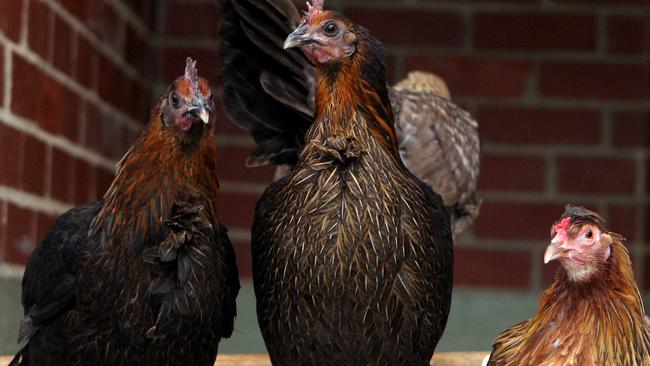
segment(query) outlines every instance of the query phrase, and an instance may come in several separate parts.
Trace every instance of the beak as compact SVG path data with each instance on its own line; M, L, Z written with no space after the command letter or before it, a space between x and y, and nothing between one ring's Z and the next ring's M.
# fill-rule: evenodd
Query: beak
M207 106L200 106L200 107L196 107L189 109L187 113L189 113L199 118L204 124L208 124L209 123L210 113Z
M548 264L550 262L559 258L563 255L563 250L558 246L554 243L551 243L546 249L544 256L544 264Z
M304 42L310 40L310 37L308 36L307 27L305 23L303 23L296 29L290 34L289 34L284 43L284 49L287 49L299 46Z

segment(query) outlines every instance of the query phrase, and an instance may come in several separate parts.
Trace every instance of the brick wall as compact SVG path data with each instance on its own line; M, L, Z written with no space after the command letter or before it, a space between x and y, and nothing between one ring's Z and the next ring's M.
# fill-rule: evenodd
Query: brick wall
M628 237L639 281L650 289L649 215L650 83L650 2L646 0L400 0L328 0L329 5L341 10L373 31L387 46L391 80L398 80L410 69L432 70L447 80L454 99L478 117L483 146L480 194L485 201L480 218L471 232L457 241L456 277L458 285L538 290L552 277L553 267L541 265L550 225L568 202L583 204L604 214L612 228ZM120 1L0 0L0 72L0 150L0 197L0 255L6 261L20 264L56 214L73 204L100 195L108 184L113 164L139 131L151 101L182 69L186 55L197 58L200 73L216 83L218 11L213 0ZM244 276L250 276L249 230L254 203L273 175L272 168L246 169L242 167L253 141L222 115L218 125L219 173L222 184L222 219L230 229ZM45 28L48 39L41 39L37 30Z
M153 8L144 1L123 2L108 0L77 1L73 0L0 0L0 261L23 264L31 251L58 215L71 206L96 199L102 195L112 179L115 164L137 135L148 113L153 78L146 71L151 58L148 54L154 41Z

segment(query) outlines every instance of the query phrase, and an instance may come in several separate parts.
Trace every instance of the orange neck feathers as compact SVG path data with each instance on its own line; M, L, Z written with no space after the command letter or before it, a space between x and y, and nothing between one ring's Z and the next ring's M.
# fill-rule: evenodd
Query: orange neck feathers
M554 283L545 292L540 302L538 311L534 318L527 322L513 327L501 335L495 342L495 351L491 365L645 365L650 364L650 332L646 321L644 307L634 277L629 255L619 236L610 233L614 239L611 248L611 255L606 265L584 282L573 282L562 266L558 271Z
M212 210L216 210L216 192L218 188L218 181L216 175L216 148L212 140L212 131L208 130L193 148L189 149L162 127L160 106L153 111L149 122L135 143L118 164L118 172L112 184L104 196L104 206L91 223L90 235L98 234L103 246L129 245L138 252L145 246L159 238L161 226L161 219L169 216L173 204L189 194L201 194L212 206Z
M388 94L385 78L385 69L383 57L383 46L362 27L356 27L358 40L356 52L345 60L332 64L319 65L317 69L316 86L316 102L315 109L316 123L329 123L329 130L333 132L342 132L352 128L351 119L355 118L355 113L360 113L371 133L391 155L398 157L397 142L394 126L394 119Z

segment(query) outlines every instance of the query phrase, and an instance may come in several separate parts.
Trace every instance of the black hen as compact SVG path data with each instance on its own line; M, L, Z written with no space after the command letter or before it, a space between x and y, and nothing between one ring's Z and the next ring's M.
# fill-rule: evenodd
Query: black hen
M24 275L22 301L26 315L20 327L19 342L27 342L10 365L214 365L220 338L232 335L239 281L234 253L225 228L219 224L216 215L218 182L215 173L216 149L212 140L215 120L214 106L207 82L197 76L194 62L188 59L185 75L175 81L153 111L147 127L120 163L117 175L103 201L74 208L60 217L31 256Z

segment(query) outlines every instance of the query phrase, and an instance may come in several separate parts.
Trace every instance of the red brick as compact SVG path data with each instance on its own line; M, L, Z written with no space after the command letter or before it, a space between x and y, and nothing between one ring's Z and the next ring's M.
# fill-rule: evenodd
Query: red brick
M19 264L25 264L29 256L35 247L36 243L35 232L36 234L36 217L35 213L29 210L18 207L12 204L8 204L7 248L5 260L10 263Z
M15 42L19 42L20 37L23 0L0 0L0 32L3 32L7 37Z
M0 45L0 70L4 70L0 73L0 85L3 85L0 89L0 106L4 105L3 104L4 96L4 84L5 72L4 74L5 51L4 46ZM1 15L0 18L2 17Z
M123 72L107 57L103 55L99 55L98 93L101 98L112 105L118 108L118 99L120 98L120 94L126 91L122 88L125 76Z
M106 170L102 168L97 168L97 186L96 190L98 197L102 197L110 186L114 178L114 174L112 170Z
M78 111L79 100L78 96L55 80L45 74L33 65L27 62L19 56L14 55L13 76L15 80L20 80L20 82L13 82L12 110L17 114L37 122L42 128L51 133L58 135L63 134L74 142L77 137Z
M642 275L644 279L643 284L644 282L643 289L647 293L649 290L650 292L650 254L646 254L644 260L645 264L644 268L644 272Z
M465 27L462 14L452 11L417 9L401 9L397 8L385 9L363 8L347 8L343 11L350 19L366 28L383 43L387 45L414 46L462 46L465 32ZM391 26L386 26L388 21Z
M6 238L7 225L6 221L7 219L6 215L7 207L7 202L0 199L0 262L4 261L6 256L7 247Z
M640 54L650 49L650 18L629 17L621 16L612 16L607 19L607 50L609 53L632 54Z
M474 33L476 46L480 49L510 49L533 50L594 50L596 45L596 20L594 15L521 13L483 13L476 15Z
M512 144L575 144L584 145L600 143L602 134L601 127L601 117L600 112L594 110L578 109L551 109L536 107L495 107L485 106L478 109L477 119L479 123L480 135L483 142L490 142Z
M637 218L640 218L641 212L641 207L624 205L613 205L608 207L608 217L607 226L608 230L612 231L621 235L627 239L627 241L632 243L640 239L637 234L638 221Z
M530 254L526 251L503 251L468 248L455 248L454 285L469 286L503 287L514 288L529 288L531 280L531 263Z
M117 14L112 6L105 0L88 1L88 12L86 20L86 24L89 30L97 36L102 42L106 46L114 50L119 51L118 29L120 29L120 24L124 22L122 18Z
M44 179L45 181L46 159L46 148L44 143L31 136L27 135L24 140L22 150L23 158L21 182L21 186L25 191L39 195L43 195L45 192Z
M53 46L51 39L51 25L53 21L53 15L47 6L41 0L29 1L28 22L29 22L28 43L29 47L43 58L49 61L50 51Z
M271 166L252 168L246 168L245 165L246 160L253 148L245 148L218 146L217 165L217 175L220 180L233 182L237 181L242 182L242 181L251 182L268 183L272 181L274 175L275 167Z
M480 214L474 226L476 235L483 238L506 239L548 239L550 227L553 223L564 211L564 203L535 203L531 202L523 203L504 203L485 201L482 206Z
M219 195L218 207L219 218L224 225L231 229L249 230L251 228L254 212L255 205L260 196L256 194L252 194L228 192L221 192Z
M155 24L154 20L157 13L159 2L155 0L125 0L124 2L134 11L136 16L140 17L144 23L149 29L153 29L156 24Z
M481 172L479 180L479 190L507 191L543 191L546 171L545 166L545 159L541 157L521 155L496 155L483 153L481 157Z
M36 233L35 235L36 243L38 243L44 239L47 234L49 230L56 220L57 217L53 215L49 215L44 213L36 213Z
M74 159L74 203L78 205L91 201L94 201L101 197L104 192L97 194L96 189L96 183L97 167L79 159Z
M423 56L413 55L406 58L406 70L416 70L432 71L444 79L455 96L519 96L523 94L529 80L532 67L529 61L490 58L457 56L457 57Z
M80 111L80 99L78 95L65 87L63 87L60 96L61 109L60 116L63 127L63 135L71 141L79 142L81 139L81 132L79 127L81 122Z
M122 82L124 86L122 89L123 92L119 94L118 103L119 108L129 115L143 124L148 121L148 115L150 104L148 91L136 81L126 76Z
M89 102L86 102L85 107L85 116L86 120L85 125L85 143L87 147L93 150L97 151L101 151L101 144L102 122L103 117L102 114L97 107Z
M539 85L541 94L545 96L609 99L635 99L640 100L646 98L650 95L647 71L642 63L619 64L611 63L554 62L543 62L540 68Z
M191 57L197 61L197 66L200 74L208 79L213 87L215 87L215 78L209 75L215 75L218 65L218 52L215 50L209 50L197 48L173 48L163 50L162 71L162 77L161 81L167 86L177 78L183 75L185 62L186 57Z
M75 75L77 81L86 87L90 87L92 80L91 74L93 69L92 66L96 61L97 53L86 39L78 35L77 40L77 56L76 65L77 69Z
M612 130L613 128L612 139L614 144L619 147L650 147L650 111L645 112L614 112Z
M64 202L72 202L72 195L74 191L73 181L74 183L74 158L62 151L56 148L52 148L52 158L51 181L51 196L55 199Z
M187 2L172 1L167 3L166 10L166 17L165 34L170 37L187 38L207 38L216 39L219 27L218 20L218 5L214 2L195 3Z
M31 64L26 61L20 56L13 55L13 79L21 81L12 83L12 104L11 109L17 114L29 119L36 120L38 119L40 108L40 98L41 90L39 86L42 84L43 74Z
M22 140L24 139L24 135L16 130L0 122L0 146L2 146L2 152L0 155L0 184L16 187L20 186L18 178L20 173L20 165Z
M239 277L243 280L252 280L252 263L251 246L250 242L246 241L233 241L233 245L235 252L239 273Z
M73 34L70 26L59 17L55 15L54 22L54 56L53 63L55 67L69 75L72 75L74 63L72 48L73 44Z
M136 89L136 95L134 98L135 104L131 111L132 117L138 122L140 122L143 126L149 121L150 113L154 103L158 99L153 99L151 91L139 85L138 85Z
M633 160L605 157L577 157L563 156L558 158L557 165L558 176L557 181L557 185L560 192L567 193L615 194L632 194L635 192L636 180L636 165Z
M32 87L40 89L40 94L37 103L39 103L38 115L37 120L44 129L54 134L62 134L64 123L69 123L63 117L67 103L74 103L73 99L67 100L63 96L72 94L65 92L65 88L55 80L39 72L41 83Z
M146 42L134 28L129 24L127 28L125 50L125 58L128 63L136 68L139 72L144 73L147 66L152 60L149 54L149 47Z
M88 6L91 1L67 0L56 0L68 11L79 20L84 20L88 12Z

